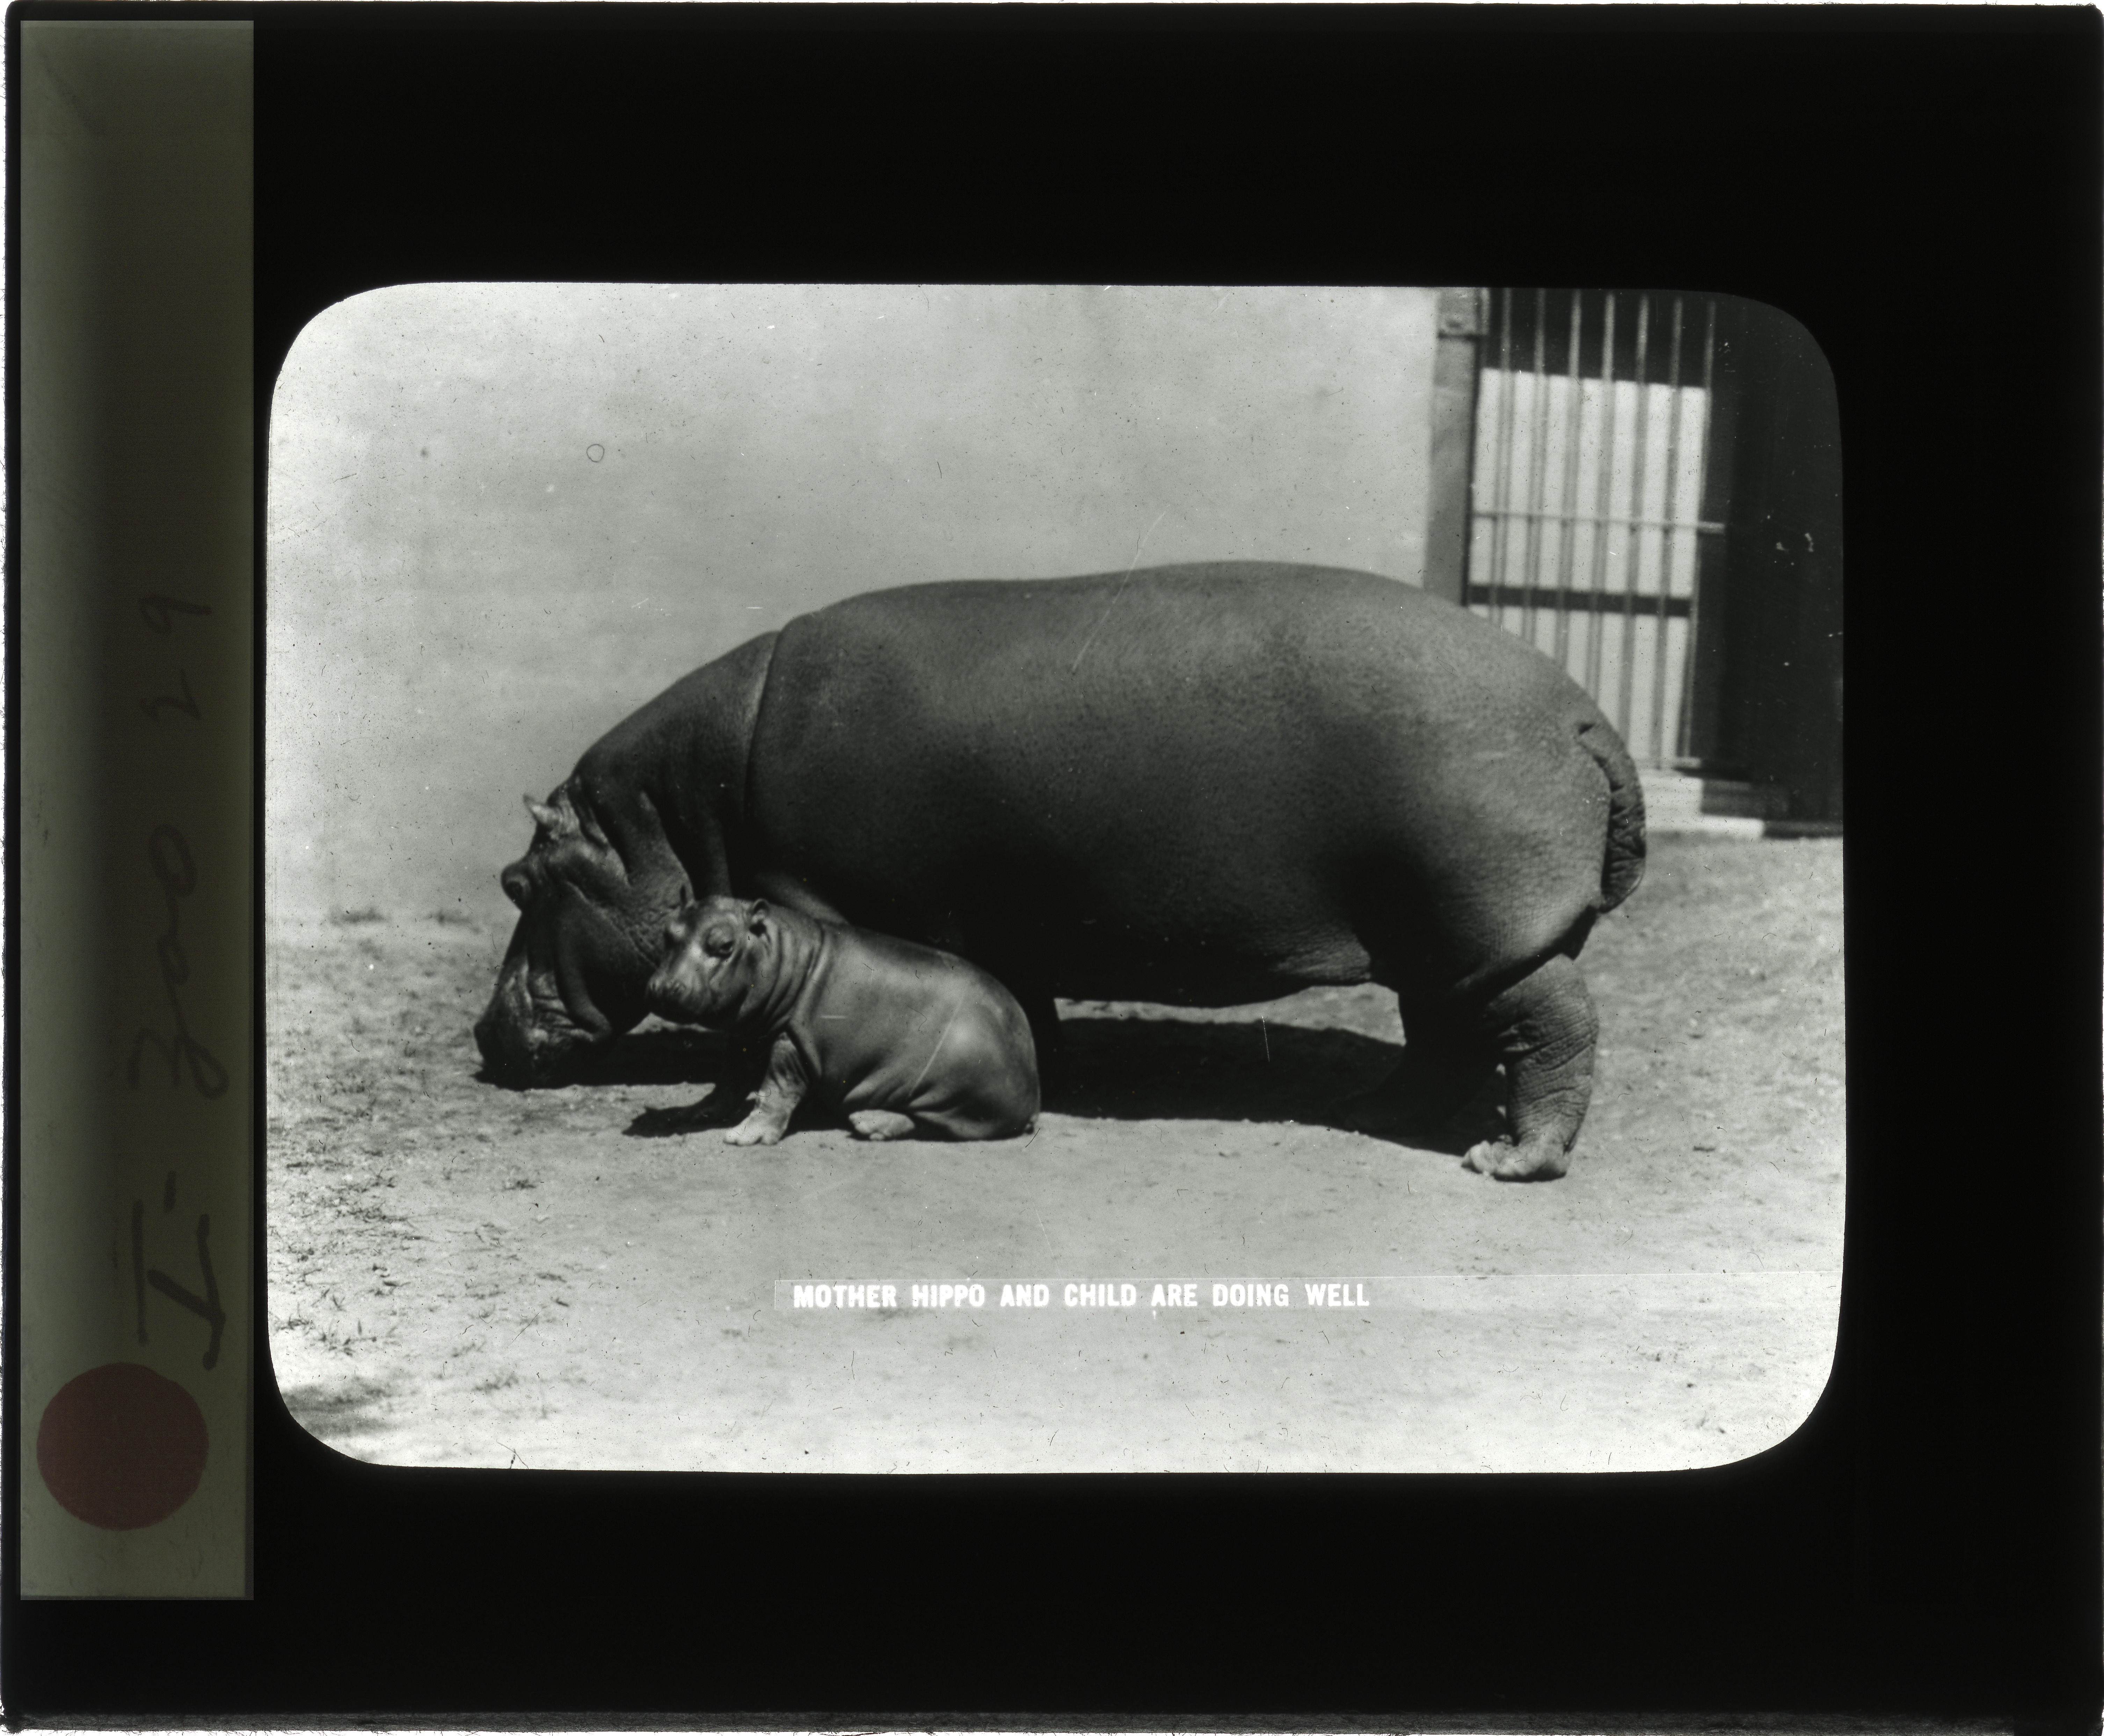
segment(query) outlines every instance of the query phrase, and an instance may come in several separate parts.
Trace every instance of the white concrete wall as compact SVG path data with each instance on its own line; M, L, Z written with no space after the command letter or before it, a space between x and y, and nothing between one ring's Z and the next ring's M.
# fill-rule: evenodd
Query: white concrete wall
M375 291L324 311L295 342L274 398L268 510L266 897L274 913L376 907L396 916L494 906L497 872L528 839L520 792L545 793L600 733L689 669L798 613L860 591L938 578L1049 576L1209 558L1268 558L1355 565L1415 582L1423 559L1433 291L998 287L419 285Z

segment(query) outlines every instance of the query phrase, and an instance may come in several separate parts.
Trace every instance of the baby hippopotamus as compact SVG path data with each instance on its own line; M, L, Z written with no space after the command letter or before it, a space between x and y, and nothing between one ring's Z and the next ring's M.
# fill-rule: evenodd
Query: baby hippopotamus
M1041 1100L1034 1045L1025 1015L1010 992L981 969L947 952L816 919L787 908L715 895L698 904L689 899L666 931L671 948L648 984L648 1005L663 1019L772 1038L764 1079L744 1121L724 1136L733 1145L777 1144L808 1092L820 1109L844 1117L857 1136L874 1140L922 1136L979 1140L1014 1136L1033 1127Z

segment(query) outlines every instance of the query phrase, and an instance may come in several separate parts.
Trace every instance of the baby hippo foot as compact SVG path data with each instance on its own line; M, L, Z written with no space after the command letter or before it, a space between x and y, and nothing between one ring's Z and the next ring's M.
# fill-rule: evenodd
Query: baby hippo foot
M743 1121L724 1134L726 1143L739 1145L772 1145L780 1142L807 1090L808 1077L793 1042L786 1033L778 1037L769 1055L766 1074L759 1089L751 1095L751 1110Z
M898 1112L872 1109L852 1112L847 1118L855 1137L872 1141L883 1141L909 1137L914 1131L914 1124L911 1118Z
M1469 1149L1462 1159L1464 1167L1500 1180L1514 1181L1545 1180L1562 1178L1568 1170L1571 1154L1558 1139L1535 1140L1516 1146L1508 1137L1478 1142Z
M786 1130L787 1117L777 1118L756 1107L741 1123L725 1130L723 1136L726 1143L738 1146L772 1145L780 1143Z

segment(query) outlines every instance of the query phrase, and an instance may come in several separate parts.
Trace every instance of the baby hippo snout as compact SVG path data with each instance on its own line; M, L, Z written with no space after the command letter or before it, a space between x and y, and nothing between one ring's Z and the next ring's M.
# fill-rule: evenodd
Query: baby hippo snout
M729 899L715 899L700 904L689 899L665 929L666 953L645 986L646 1005L658 1016L676 1022L710 1024L735 1011L740 986L750 981L755 961L743 944L750 938L745 932L744 910Z
M673 1022L691 1022L695 1015L687 1010L694 996L694 984L689 980L682 955L675 952L668 955L658 967L646 984L645 1001L650 1012Z

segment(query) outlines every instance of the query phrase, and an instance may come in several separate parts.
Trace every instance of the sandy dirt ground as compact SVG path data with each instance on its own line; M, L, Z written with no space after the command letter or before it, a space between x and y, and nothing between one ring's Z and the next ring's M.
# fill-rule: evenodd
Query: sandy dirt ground
M633 1035L595 1083L521 1093L481 1082L470 1029L492 985L512 914L493 895L486 919L363 910L268 929L268 1301L274 1370L291 1412L321 1439L359 1459L412 1465L814 1471L1656 1470L1727 1463L1777 1443L1808 1415L1829 1372L1838 1310L1845 1156L1840 843L1659 838L1638 896L1599 926L1583 958L1603 1023L1595 1096L1571 1176L1553 1185L1501 1185L1462 1170L1455 1153L1366 1138L1327 1124L1340 1099L1380 1078L1402 1042L1392 997L1378 989L1316 990L1267 1006L1204 1013L1114 1003L1063 1004L1064 1073L1033 1138L990 1145L859 1144L841 1130L800 1127L773 1149L731 1149L705 1121L724 1054L716 1038L654 1025ZM778 1280L982 1284L983 1305L821 1310L777 1305ZM1213 1305L1212 1284L1282 1281L1290 1306ZM1134 1284L1132 1306L1067 1307L1067 1283ZM1001 1307L1003 1283L1045 1283L1050 1306ZM1197 1306L1152 1306L1156 1283L1196 1283ZM1353 1284L1309 1306L1308 1284Z

